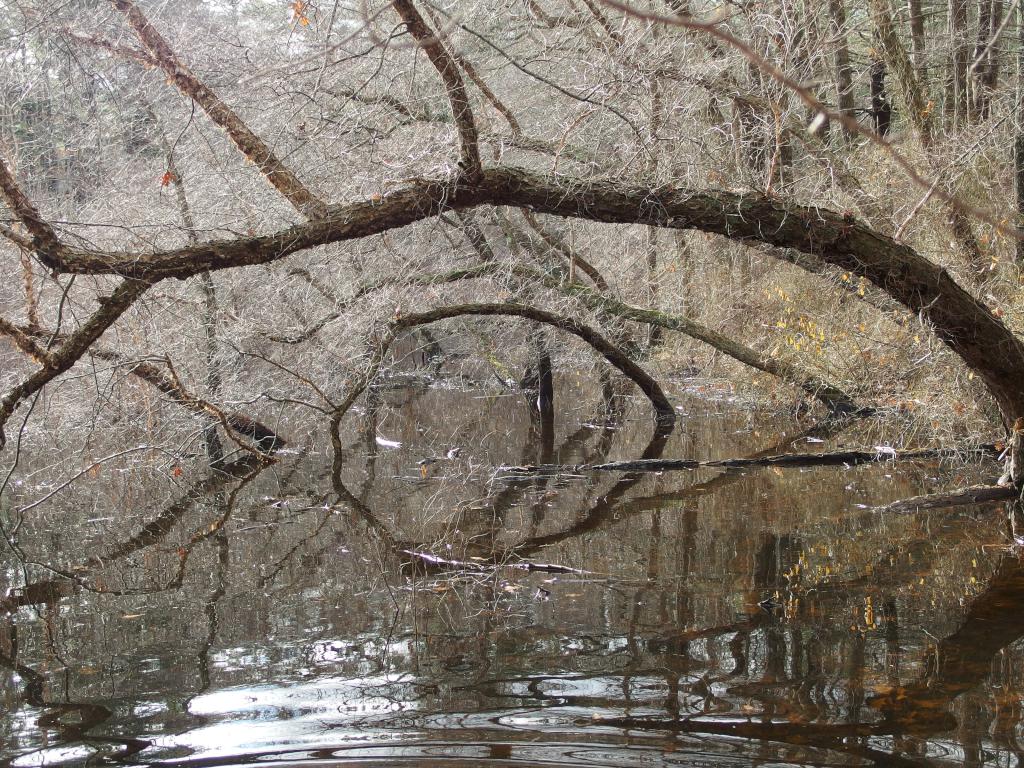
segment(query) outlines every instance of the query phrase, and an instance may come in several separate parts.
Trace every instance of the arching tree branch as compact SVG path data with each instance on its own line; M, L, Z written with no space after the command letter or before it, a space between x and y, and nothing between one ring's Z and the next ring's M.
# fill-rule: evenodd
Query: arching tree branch
M377 374L392 343L402 331L447 319L468 315L518 317L549 325L572 334L583 340L640 388L655 408L657 419L662 429L671 427L676 419L674 409L657 382L623 352L593 329L575 320L523 304L497 304L479 303L442 307L422 313L404 315L390 323L375 344L370 362L365 369L347 389L345 396L332 415L332 430L335 435L342 418Z
M1024 345L991 311L955 282L947 272L906 245L873 230L845 214L817 207L788 204L762 195L692 189L671 185L652 187L566 177L550 177L508 167L485 170L477 185L453 179L420 182L380 197L333 208L328 218L291 227L271 235L215 241L190 247L152 253L101 252L67 249L51 268L87 273L119 273L143 279L183 278L205 270L269 263L315 246L368 236L423 220L444 210L472 208L484 204L526 207L538 212L607 223L640 224L717 233L741 242L756 242L802 251L869 280L933 326L937 335L980 376L997 402L1007 428L1024 413Z

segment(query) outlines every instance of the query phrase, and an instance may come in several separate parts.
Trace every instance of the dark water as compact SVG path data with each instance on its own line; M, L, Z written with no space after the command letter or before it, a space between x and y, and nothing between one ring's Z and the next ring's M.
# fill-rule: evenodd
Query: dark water
M17 766L122 763L209 766L247 763L389 765L404 760L420 765L1020 765L1024 569L998 505L881 515L871 508L889 501L972 483L995 473L992 463L908 462L845 467L716 469L657 473L587 472L519 476L501 466L546 463L576 464L651 456L704 459L877 444L898 427L859 424L831 435L794 419L762 416L709 390L683 397L680 426L664 444L653 441L645 404L616 405L569 384L558 399L572 404L552 430L532 421L521 397L437 390L386 392L347 426L349 446L337 476L325 438L261 471L237 462L230 477L207 472L201 456L131 455L106 462L63 489L58 485L109 449L51 464L26 456L5 506L8 528L18 520L19 558L4 550L0 578L11 591L0 617L0 759ZM442 457L454 445L463 452L420 469L419 458ZM461 564L431 563L409 552L425 553ZM47 503L16 513L49 492Z

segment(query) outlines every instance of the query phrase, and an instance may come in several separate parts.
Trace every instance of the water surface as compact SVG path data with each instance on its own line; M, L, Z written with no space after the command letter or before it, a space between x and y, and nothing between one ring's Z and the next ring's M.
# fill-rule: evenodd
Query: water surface
M823 467L764 467L640 473L572 470L526 474L508 468L525 465L579 465L649 456L703 459L872 446L887 427L860 424L835 432L792 417L758 415L712 382L680 398L680 424L667 440L653 439L646 404L604 399L563 381L557 401L572 403L552 427L532 418L521 396L419 387L378 393L346 427L348 446L339 467L326 444L288 451L270 469L236 461L228 474L208 472L201 456L111 461L62 489L71 467L88 466L87 456L70 457L60 468L26 456L8 503L8 516L54 490L47 502L26 511L17 534L19 557L5 550L0 577L11 590L0 616L0 759L17 766L117 763L183 765L467 765L1019 765L1024 573L1000 504L883 515L874 508L889 501L978 482L997 474L992 461L922 461Z

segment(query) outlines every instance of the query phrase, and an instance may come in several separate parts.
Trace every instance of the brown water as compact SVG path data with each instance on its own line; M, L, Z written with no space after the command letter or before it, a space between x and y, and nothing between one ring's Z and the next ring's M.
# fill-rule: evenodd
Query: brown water
M582 472L519 475L502 467L526 464L576 464L651 456L704 459L877 444L884 427L859 425L830 436L794 419L759 416L714 388L681 397L680 424L665 444L653 441L645 403L617 407L564 384L558 401L573 403L551 431L531 421L521 397L430 389L386 393L345 430L352 443L335 478L327 445L286 454L268 470L233 464L234 476L209 475L201 458L131 455L107 462L63 489L57 486L96 456L78 455L53 466L27 456L5 505L8 529L19 519L19 557L4 549L0 577L13 590L0 617L0 760L19 766L121 763L205 766L244 764L419 765L1021 765L1024 570L998 505L886 515L871 509L887 501L964 485L994 475L994 464L922 462L652 473ZM418 459L443 455L454 445L462 452L419 469ZM462 562L431 565L409 551ZM18 515L16 510L53 491L51 499Z

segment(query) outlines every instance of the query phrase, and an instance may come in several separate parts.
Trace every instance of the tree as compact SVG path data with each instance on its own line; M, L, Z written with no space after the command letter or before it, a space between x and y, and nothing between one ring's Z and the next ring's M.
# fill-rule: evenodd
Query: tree
M678 331L796 385L833 408L851 410L887 395L862 384L846 358L856 346L838 329L826 355L824 331L809 317L828 305L818 300L796 316L797 338L772 305L761 304L766 332L717 332L715 255L731 247L751 267L734 288L748 311L772 270L853 301L847 319L881 307L905 368L924 324L984 383L1007 430L1024 418L1024 342L981 297L1006 305L1008 270L987 270L997 248L982 248L975 227L1008 244L1016 232L941 180L957 163L943 164L939 150L952 135L939 135L926 87L919 12L905 31L885 0L854 10L835 3L799 19L752 7L702 21L678 1L653 10L609 0L576 6L482 3L453 15L440 5L402 0L353 12L294 2L287 20L271 5L225 11L202 3L163 12L129 0L115 0L87 14L77 7L51 13L26 2L13 11L8 93L46 93L12 100L5 122L0 190L7 208L5 264L23 273L22 288L6 285L0 331L36 363L13 377L0 405L0 428L31 408L43 389L89 356L115 362L203 418L259 455L281 443L275 428L216 404L256 391L263 403L312 414L333 413L336 426L398 330L436 319L500 313L494 301L459 301L459 286L476 279L478 292L508 303L505 312L575 334L640 384L663 423L672 415L656 381L639 365L630 323ZM954 130L975 131L984 143L1001 111L995 4L978 18L979 93L973 122L966 122L966 36L954 35L947 100ZM910 212L897 227L860 166L885 167ZM932 197L956 247L954 253L907 227ZM853 50L845 29L851 14L871 15L871 50ZM31 183L42 157L77 159L55 171L55 185ZM817 55L805 36L829 28L838 37L833 50ZM59 141L39 129L41 113L69 126ZM835 84L817 95L798 84L817 73ZM658 228L686 233L664 254ZM454 253L487 268L454 274ZM929 159L920 165L896 142L919 147ZM755 186L738 190L726 181L743 172ZM889 117L886 73L900 99ZM122 137L107 147L86 139L103 133ZM206 398L192 394L188 379L205 381ZM872 61L855 81L851 61ZM693 237L702 233L713 245L698 252ZM795 354L813 344L821 360Z

